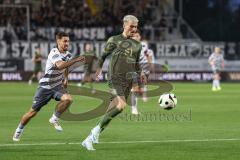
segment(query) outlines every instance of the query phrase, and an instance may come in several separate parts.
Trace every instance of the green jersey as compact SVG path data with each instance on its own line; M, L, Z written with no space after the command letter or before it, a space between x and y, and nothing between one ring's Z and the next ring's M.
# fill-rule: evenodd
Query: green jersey
M95 52L93 51L87 51L89 52L86 51L82 54L85 56L92 56L92 57L96 56Z
M94 61L96 58L97 60L96 55L94 51L88 51L90 52L85 52L84 51L83 56L85 56L86 65L85 63L84 68L85 72L91 73L92 72L92 68L94 63Z
M36 71L42 71L42 63L41 58L42 58L41 54L37 53L35 53L34 62L34 71L38 72ZM39 60L36 60L37 59Z
M139 69L139 60L141 49L141 43L135 40L128 38L124 37L121 33L120 35L113 36L109 38L104 49L104 53L103 54L99 60L99 67L102 67L105 60L107 56L111 55L111 58L109 63L109 67L108 74L110 80L112 76L117 77L127 78L128 74L135 73L140 70Z

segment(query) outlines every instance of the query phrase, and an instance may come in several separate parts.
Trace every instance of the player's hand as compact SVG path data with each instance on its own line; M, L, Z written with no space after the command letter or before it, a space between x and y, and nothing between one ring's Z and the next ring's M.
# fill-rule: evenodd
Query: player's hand
M76 61L79 62L85 62L85 56L80 56L76 58Z
M102 69L100 68L96 70L95 77L95 81L99 81L102 74Z
M68 84L68 80L65 79L63 83L63 87L66 88L67 88Z

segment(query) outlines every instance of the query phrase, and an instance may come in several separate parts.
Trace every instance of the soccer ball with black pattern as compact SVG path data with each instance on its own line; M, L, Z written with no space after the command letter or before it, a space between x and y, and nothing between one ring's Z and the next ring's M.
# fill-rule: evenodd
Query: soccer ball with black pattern
M177 103L177 97L172 93L165 93L167 94L162 94L159 99L159 103L160 107L166 110L170 110L176 107Z

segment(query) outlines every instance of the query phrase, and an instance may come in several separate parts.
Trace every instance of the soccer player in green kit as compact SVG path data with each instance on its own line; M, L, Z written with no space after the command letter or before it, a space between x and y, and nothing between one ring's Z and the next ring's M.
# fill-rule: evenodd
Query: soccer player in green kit
M126 101L128 97L133 84L138 83L135 80L137 76L136 73L140 76L142 81L146 82L146 77L143 72L142 73L138 62L140 57L141 47L141 43L133 39L132 38L137 30L138 24L138 20L135 16L131 15L126 15L123 19L123 30L122 34L110 37L107 42L102 56L99 60L99 64L98 68L96 72L96 80L99 80L100 76L102 72L102 67L105 60L111 54L111 58L109 63L108 74L108 82L111 89L112 97L108 108L104 116L99 122L96 127L92 129L88 137L82 142L82 146L89 150L94 150L92 143L98 143L98 139L100 134L106 127L112 119L122 112L126 105Z
M91 87L91 92L94 94L96 92L93 86L92 82L94 78L93 77L92 72L93 74L93 69L94 61L98 59L97 58L94 50L93 44L89 42L88 41L85 45L85 50L83 54L83 55L85 58L84 72L84 76L81 81L81 83L78 83L79 88L80 87L84 85L85 83L89 83L90 89Z
M35 56L34 56L32 60L34 63L34 69L33 73L28 82L29 85L31 85L34 78L35 80L35 77L38 81L41 77L42 71L42 56L40 52L40 48L36 48Z

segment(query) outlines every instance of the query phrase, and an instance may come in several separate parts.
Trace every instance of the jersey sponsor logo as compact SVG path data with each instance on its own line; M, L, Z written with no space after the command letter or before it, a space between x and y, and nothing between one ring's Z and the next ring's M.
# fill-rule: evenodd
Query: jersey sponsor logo
M59 54L57 54L53 56L52 59L55 59L59 57Z
M130 48L132 45L129 41L122 41L119 46L124 49Z
M128 41L122 41L119 46L120 48L124 50L123 54L127 56L128 54L131 58L132 56L132 43Z

